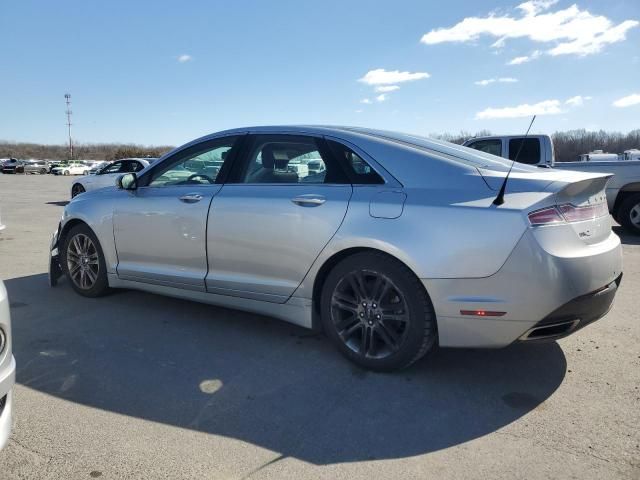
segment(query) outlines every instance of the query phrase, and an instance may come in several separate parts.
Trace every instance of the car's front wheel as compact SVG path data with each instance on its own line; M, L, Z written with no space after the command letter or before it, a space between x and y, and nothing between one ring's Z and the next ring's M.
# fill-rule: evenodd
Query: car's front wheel
M437 328L434 310L428 295L420 281L405 265L385 254L376 252L363 252L348 257L336 265L329 274L323 286L321 298L321 316L325 331L343 354L359 365L374 370L389 371L407 367L419 359L437 345Z
M109 290L104 255L98 240L92 230L84 224L79 224L72 228L64 238L61 254L61 264L65 273L69 279L74 290L81 295L88 297L97 297L103 295Z
M72 187L71 196L73 198L80 194L85 192L85 188L80 184L76 184Z
M70 173L68 170L65 170L63 173L63 175L67 176L71 174Z

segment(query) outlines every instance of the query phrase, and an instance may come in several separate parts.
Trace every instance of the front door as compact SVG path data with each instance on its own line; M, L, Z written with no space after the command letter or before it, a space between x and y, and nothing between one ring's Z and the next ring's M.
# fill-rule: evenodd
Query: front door
M120 278L150 283L204 291L207 271L206 238L208 212L212 200L220 190L219 167L224 161L231 161L233 148L238 141L238 136L233 136L204 142L181 151L164 160L140 178L140 187L133 191L121 191L122 198L116 201L114 208L114 234L118 260L117 274Z
M208 229L209 272L206 278L206 287L209 292L283 303L297 288L317 257L339 228L346 213L352 189L341 168L326 150L322 139L296 135L250 135L245 155L236 164L231 182L225 184L212 203Z

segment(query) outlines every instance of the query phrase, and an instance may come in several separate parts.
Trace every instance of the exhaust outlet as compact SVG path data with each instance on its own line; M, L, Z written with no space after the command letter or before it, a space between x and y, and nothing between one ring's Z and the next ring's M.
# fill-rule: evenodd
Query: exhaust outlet
M566 321L533 327L520 337L519 340L526 341L541 340L565 336L573 331L577 327L580 322L580 319L575 319Z

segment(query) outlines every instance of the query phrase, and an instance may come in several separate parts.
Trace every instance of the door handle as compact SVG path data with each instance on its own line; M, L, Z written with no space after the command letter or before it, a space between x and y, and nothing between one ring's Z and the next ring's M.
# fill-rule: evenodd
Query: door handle
M187 194L180 197L179 196L179 200L185 203L196 203L200 201L203 198L202 195L196 194Z
M291 200L294 204L305 207L316 207L321 205L326 202L326 198L323 196L310 194L312 195L303 195L292 198Z

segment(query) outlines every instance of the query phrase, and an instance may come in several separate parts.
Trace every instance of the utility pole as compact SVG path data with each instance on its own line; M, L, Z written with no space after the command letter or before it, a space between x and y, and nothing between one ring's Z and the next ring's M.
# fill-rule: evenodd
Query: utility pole
M71 106L71 95L68 93L65 94L66 104L67 126L68 126L69 148L70 159L73 160L73 146L71 132L71 118L72 112L70 108Z

